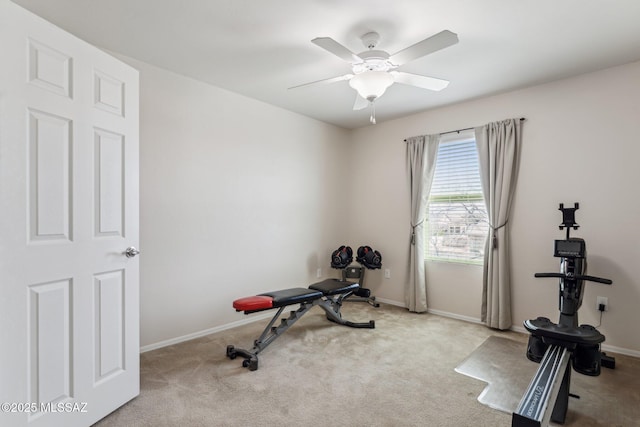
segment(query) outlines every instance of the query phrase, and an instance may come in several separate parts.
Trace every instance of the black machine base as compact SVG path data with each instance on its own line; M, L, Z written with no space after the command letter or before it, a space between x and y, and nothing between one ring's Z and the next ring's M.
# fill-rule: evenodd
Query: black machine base
M576 328L554 323L547 318L543 317L539 317L532 320L526 320L523 325L532 335L541 337L545 343L553 344L556 341L563 343L566 347L571 347L571 343L578 345L593 345L598 344L604 341L605 337L591 325L582 325Z
M611 356L606 355L605 353L601 353L601 366L610 369L615 369L615 358Z

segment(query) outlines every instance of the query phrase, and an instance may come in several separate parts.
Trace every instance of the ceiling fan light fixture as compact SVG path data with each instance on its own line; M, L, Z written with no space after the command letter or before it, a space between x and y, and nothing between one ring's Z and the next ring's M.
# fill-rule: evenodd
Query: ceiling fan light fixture
M358 92L361 97L371 102L383 95L387 88L391 86L394 82L394 79L392 75L383 71L367 71L355 75L354 77L349 80L349 85Z

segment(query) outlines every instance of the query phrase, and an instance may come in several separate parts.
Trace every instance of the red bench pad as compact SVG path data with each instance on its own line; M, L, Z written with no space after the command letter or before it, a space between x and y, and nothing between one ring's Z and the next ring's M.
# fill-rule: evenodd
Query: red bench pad
M255 311L268 309L273 308L273 297L269 296L258 295L258 296L245 297L234 301L232 306L238 311Z
M232 306L238 311L243 311L247 314L253 312L296 304L309 303L324 296L322 292L305 288L291 288L282 290L264 293L256 296L242 298L234 301Z

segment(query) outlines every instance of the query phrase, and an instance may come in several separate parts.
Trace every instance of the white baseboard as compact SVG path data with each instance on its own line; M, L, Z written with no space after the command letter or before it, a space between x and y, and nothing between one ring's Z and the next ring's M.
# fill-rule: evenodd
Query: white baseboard
M180 343L204 336L230 329L257 321L272 317L273 315L271 311L253 315L243 319L219 326L181 336L174 338L143 346L140 349L140 353L142 353L168 346Z
M383 298L376 297L376 302L379 302L387 304L404 308L406 308L406 305L403 303L396 301Z
M480 319L471 317L443 311L440 310L428 309L428 313L429 313L441 316L455 319L477 324L483 324Z
M601 349L606 352L607 351L624 355L640 358L640 351L632 350L605 344L602 344Z
M429 313L441 316L478 324L482 324L481 320L476 318L471 317L457 314L449 312L428 308L426 313ZM397 301L384 299L385 298L376 298L376 301L404 308L406 308L405 304Z

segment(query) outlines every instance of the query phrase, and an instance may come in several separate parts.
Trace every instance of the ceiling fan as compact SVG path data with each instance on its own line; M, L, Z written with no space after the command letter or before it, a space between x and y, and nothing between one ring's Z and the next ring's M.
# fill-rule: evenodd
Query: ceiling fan
M350 86L358 92L353 109L359 110L369 105L372 106L371 123L375 124L375 107L374 102L395 82L435 91L443 90L448 85L449 81L437 78L397 71L398 67L414 60L458 43L458 35L450 31L445 30L391 55L381 50L375 50L380 38L378 33L370 32L363 35L361 39L367 50L358 54L354 53L343 45L328 37L314 38L311 42L351 64L352 72L344 75L303 84L288 89L293 89L311 85L331 83L348 80Z

